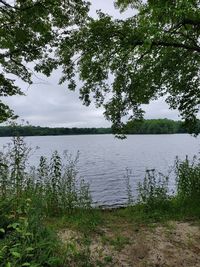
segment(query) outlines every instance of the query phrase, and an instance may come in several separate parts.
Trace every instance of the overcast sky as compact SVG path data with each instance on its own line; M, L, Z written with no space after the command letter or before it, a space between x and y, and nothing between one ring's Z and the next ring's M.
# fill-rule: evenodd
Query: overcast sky
M110 123L106 121L103 115L103 109L96 109L93 104L88 107L83 106L80 100L78 91L74 92L70 92L67 88L67 84L60 86L57 84L60 76L60 71L56 71L49 78L37 73L34 79L34 84L29 87L25 84L19 81L17 82L26 94L26 96L14 96L6 99L6 101L9 105L21 119L28 121L32 125L55 127L109 127ZM145 118L151 119L152 118L163 118L178 119L178 113L169 109L167 105L162 99L158 101L154 102L145 107L146 113ZM95 10L101 9L103 11L115 17L115 18L126 17L132 14L133 10L128 10L125 14L121 15L118 10L115 9L113 5L113 0L92 0L91 15L95 16Z

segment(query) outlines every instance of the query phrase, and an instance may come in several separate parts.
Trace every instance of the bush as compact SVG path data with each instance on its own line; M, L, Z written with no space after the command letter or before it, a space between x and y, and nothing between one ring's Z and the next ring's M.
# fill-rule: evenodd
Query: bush
M30 199L23 201L21 200L16 210L14 201L8 211L7 200L1 208L1 212L7 220L1 221L0 230L1 234L0 245L0 266L12 267L27 266L35 267L44 266L62 266L62 258L58 251L60 246L56 236L48 229L43 224L41 214L37 213L35 209L32 208L32 204Z
M70 155L66 154L65 157L66 162L65 164L56 150L53 154L49 162L43 155L40 159L40 162L38 168L32 167L28 167L28 161L30 150L26 145L22 137L14 137L12 142L6 151L0 153L0 198L11 197L19 200L22 198L32 198L36 201L40 200L39 206L43 206L43 211L48 215L57 214L61 214L72 211L77 208L90 208L91 204L91 198L88 184L82 179L78 180L76 166L78 159L78 155L74 158Z
M89 190L89 185L82 179L78 181L76 166L78 155L75 159L70 155L66 154L66 163L64 163L57 151L53 153L49 163L45 157L41 157L38 168L33 167L29 167L28 162L30 150L26 145L22 137L14 137L12 143L7 148L0 152L0 266L12 267L27 266L35 267L44 266L62 266L66 261L60 253L62 250L55 234L48 229L44 224L46 216L68 214L78 209L89 209L91 205L91 198Z
M165 207L169 199L168 188L168 177L165 176L160 173L158 173L153 169L151 170L147 170L143 182L138 184L138 190L139 194L138 195L138 199L139 203L141 203L145 204L146 208L150 210L157 208L160 209L163 207Z
M187 158L183 161L176 160L176 173L177 191L177 195L178 199L182 202L199 202L200 198L200 160L196 158L195 156L191 162L190 162L188 158Z
M184 161L181 161L177 158L175 162L175 172L176 186L174 195L169 195L168 184L168 177L156 172L155 170L148 170L142 183L139 184L138 190L139 192L138 197L138 201L141 205L142 211L148 212L153 217L157 219L164 216L178 218L178 217L182 218L194 216L200 216L200 208L199 204L200 200L200 160L195 156L191 162L187 157Z

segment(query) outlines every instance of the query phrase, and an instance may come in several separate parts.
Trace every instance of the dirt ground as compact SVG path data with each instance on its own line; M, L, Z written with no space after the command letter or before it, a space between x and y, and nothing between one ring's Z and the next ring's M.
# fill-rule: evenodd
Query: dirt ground
M200 226L197 224L186 222L171 222L164 224L139 225L138 227L128 224L124 224L117 227L110 227L101 229L90 238L88 244L89 257L94 266L138 267L200 267ZM78 251L85 249L85 244L83 234L67 229L66 229L59 232L59 236L64 243L73 245L74 249Z

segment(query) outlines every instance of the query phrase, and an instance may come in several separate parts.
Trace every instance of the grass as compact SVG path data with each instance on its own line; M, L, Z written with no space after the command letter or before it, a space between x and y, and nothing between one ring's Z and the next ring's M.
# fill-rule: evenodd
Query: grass
M135 218L134 216L137 206L134 207L111 211L100 210L97 216L101 218L93 229L87 228L86 230L78 226L71 221L70 224L67 218L63 218L62 223L56 230L62 237L64 241L74 248L75 246L74 253L70 254L71 265L74 261L78 266L122 266L120 263L122 259L126 262L127 260L126 255L129 259L133 253L136 253L138 258L133 260L138 261L147 260L147 263L151 261L149 254L149 249L156 243L153 239L162 237L163 242L167 244L170 243L178 254L179 249L182 249L186 254L191 250L193 259L197 256L197 252L192 252L199 247L194 245L196 238L199 238L200 231L198 226L200 221L197 217L179 217L179 220L174 220L174 216L167 219L163 218L159 221L157 221L157 216L154 220L143 217L145 216ZM176 237L179 237L180 233L177 229L182 223L187 232L187 227L196 228L195 232L196 236L188 230L187 238L182 241L176 240ZM86 220L82 216L80 222ZM135 266L143 266L136 262ZM162 229L161 233L156 231L158 229ZM72 234L65 235L65 231ZM182 252L183 260L185 256L184 252ZM110 262L105 259L113 259ZM77 257L77 251L80 252ZM85 257L87 254L87 261Z
M46 157L41 157L39 167L27 169L28 157L30 150L26 145L22 137L16 137L6 151L0 152L0 266L7 267L29 266L33 267L42 266L53 266L57 267L72 266L119 266L122 257L127 263L132 256L134 261L143 261L144 266L152 266L147 263L153 259L146 258L151 249L146 238L154 239L158 231L164 241L171 232L176 232L178 226L176 222L187 222L189 240L185 240L189 250L198 250L192 229L197 226L188 226L191 221L196 225L200 225L200 161L195 157L191 163L188 159L181 162L177 160L176 165L177 194L171 197L168 192L168 177L165 177L153 170L147 172L143 182L139 186L138 202L133 205L128 173L126 178L128 199L127 207L110 210L103 210L91 207L92 202L89 190L89 185L77 179L76 165L78 158L67 154L64 163L58 153L54 152L49 162ZM130 253L132 248L137 258ZM172 245L177 244L177 240L174 240ZM175 238L170 235L170 239Z
M25 255L22 255L22 261L16 261L15 256L13 260L10 254L6 254L7 259L13 264L10 266L21 266L22 262L31 264L30 266L94 266L112 266L114 259L116 260L118 254L124 256L127 248L131 247L137 242L138 250L143 251L144 247L140 248L141 245L138 240L144 238L143 233L153 233L158 226L163 226L166 230L175 233L176 221L183 221L192 222L200 225L199 216L190 216L186 213L175 217L175 213L169 214L166 218L166 213L159 211L149 214L145 213L140 205L110 211L106 210L95 210L83 212L78 210L71 214L54 217L50 216L44 217L39 221L35 219L33 227L41 226L43 230L38 230L35 232L31 229L27 229L34 237L34 242L32 238L24 243L23 238L16 238L12 228L12 238L10 242L5 241L10 251L19 241L15 240L22 240L20 245ZM30 258L26 249L30 247L34 250ZM188 245L193 244L193 237L190 237ZM72 238L69 234L66 238L64 232L72 233ZM59 239L56 233L60 233ZM94 244L98 247L94 250ZM106 247L107 253L103 252ZM40 236L41 231L45 232ZM37 264L33 261L37 259ZM41 252L38 254L37 249ZM2 256L5 258L5 254ZM139 255L138 257L144 257ZM16 252L21 253L21 251Z

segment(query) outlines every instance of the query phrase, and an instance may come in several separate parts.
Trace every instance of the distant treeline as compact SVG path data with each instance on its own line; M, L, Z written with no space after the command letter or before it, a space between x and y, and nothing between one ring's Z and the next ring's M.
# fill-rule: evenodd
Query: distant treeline
M131 122L133 121L128 122L125 128L126 135L127 134L169 134L182 133L186 133L188 132L183 122L181 121L175 121L167 119L153 119L149 120L137 121ZM196 128L196 133L200 133L200 120Z
M13 136L17 135L24 136L38 136L57 135L76 135L95 134L108 134L112 133L112 132L111 128L61 128L54 128L35 126L14 126L16 127L8 126L0 126L0 137Z
M97 134L112 134L112 128L75 128L77 127L71 128L53 128L36 126L32 126L28 125L29 126L14 126L16 127L8 126L0 126L0 137L12 136L16 135L25 136L37 136L58 135L74 135ZM128 134L165 134L184 133L188 133L184 126L184 123L180 121L176 121L165 119L154 119L152 120L147 120L130 122L129 121L125 127L125 133ZM197 128L197 132L200 132L200 122Z

